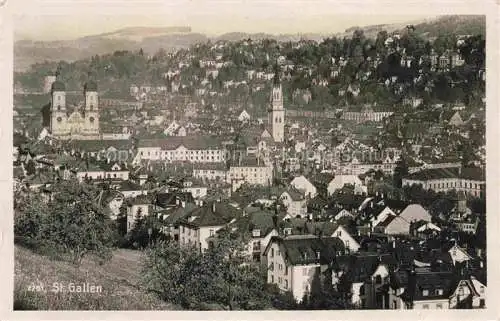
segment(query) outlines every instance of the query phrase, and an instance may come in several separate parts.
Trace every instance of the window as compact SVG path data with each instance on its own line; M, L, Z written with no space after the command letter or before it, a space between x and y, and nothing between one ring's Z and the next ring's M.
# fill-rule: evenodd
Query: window
M260 237L260 230L258 229L254 229L253 232L253 236L256 237Z
M271 282L269 283L274 283L274 277L272 274L270 280L271 278Z
M274 256L274 250L275 249L271 248L270 257L273 258Z
M281 284L282 283L282 279L280 276L278 279L278 283Z
M443 305L441 304L436 304L436 308L439 309L443 309Z
M377 284L381 284L382 282L382 277L379 275L378 274L375 278L375 283Z
M341 231L337 231L337 237L341 237L342 233Z
M214 236L214 230L212 229L209 230L209 235L212 236Z
M288 289L288 280L285 280L285 287L284 285L285 289Z
M423 309L429 309L429 305L428 304L424 304L423 307Z
M483 294L485 293L485 288L486 287L482 286L480 288L480 293Z
M437 289L436 292L437 295L443 295L444 291L443 293L443 289Z
M428 296L429 294L429 290L423 290L422 293L423 296Z
M464 288L461 286L460 286L458 291L458 295L461 296L465 295L464 294Z

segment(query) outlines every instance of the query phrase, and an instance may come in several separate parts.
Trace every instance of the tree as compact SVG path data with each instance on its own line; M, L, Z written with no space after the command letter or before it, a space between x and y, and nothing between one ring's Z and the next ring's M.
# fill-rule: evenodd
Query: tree
M93 253L104 259L109 259L114 241L111 221L102 208L96 201L99 193L95 186L77 182L63 180L52 185L52 197L48 204L37 195L27 199L27 204L25 210L17 215L15 225L15 235L25 243L32 243L35 248L50 247L54 251L58 251L62 254L68 256L74 264L79 265L86 254Z
M215 241L214 246L202 252L196 247L180 247L175 243L167 241L161 241L147 251L147 257L144 267L144 282L148 290L158 294L164 300L178 304L189 309L203 309L217 307L227 309L263 309L269 306L270 298L266 291L266 285L259 268L245 253L245 242L239 237L228 232L221 231Z
M400 188L402 187L402 178L408 174L408 167L404 158L402 156L397 162L394 170L393 181L395 187Z

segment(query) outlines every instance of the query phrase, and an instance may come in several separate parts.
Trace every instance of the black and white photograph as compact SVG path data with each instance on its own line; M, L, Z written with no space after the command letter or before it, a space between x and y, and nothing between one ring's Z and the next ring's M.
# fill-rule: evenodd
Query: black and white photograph
M13 16L13 144L5 148L5 160L13 147L13 293L13 311L188 311L423 310L487 309L498 304L488 296L488 261L486 205L486 92L487 66L487 15L468 14L391 14L337 14L334 7L310 6L303 10L277 2L231 4L189 1L160 10L149 3L138 14L106 11L95 2L74 1L61 15L30 12Z

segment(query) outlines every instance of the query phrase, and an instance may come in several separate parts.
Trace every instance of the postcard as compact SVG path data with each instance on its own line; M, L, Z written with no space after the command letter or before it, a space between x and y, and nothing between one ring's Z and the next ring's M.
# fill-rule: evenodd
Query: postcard
M2 6L4 42L2 53L6 106L1 110L5 176L0 179L5 222L2 226L2 260L5 264L7 318L52 318L57 311L67 318L129 318L129 313L146 318L186 319L226 318L370 318L433 317L496 319L498 315L496 288L496 205L495 133L498 117L498 5L485 1L483 5L462 3L436 4L367 3L206 1L148 2L38 1L3 2Z

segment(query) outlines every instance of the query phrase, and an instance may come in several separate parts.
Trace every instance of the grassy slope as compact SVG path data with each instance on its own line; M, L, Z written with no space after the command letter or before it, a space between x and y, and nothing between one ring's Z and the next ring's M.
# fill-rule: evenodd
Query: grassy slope
M79 269L68 263L57 261L36 254L24 248L15 246L15 272L14 309L59 310L177 310L178 308L162 301L150 294L145 293L139 286L141 254L135 251L125 250L116 250L111 261L101 266L90 258L85 259ZM29 291L28 286L33 283L38 284L44 284L49 290L54 282L81 284L85 282L102 286L102 293L55 293L48 291L46 293Z

